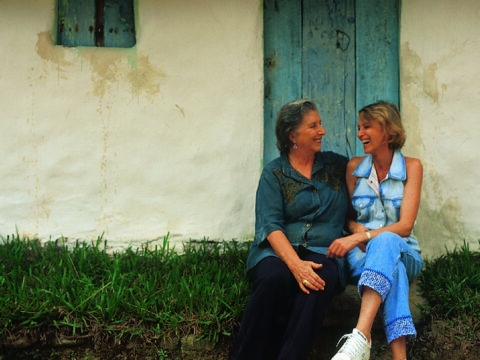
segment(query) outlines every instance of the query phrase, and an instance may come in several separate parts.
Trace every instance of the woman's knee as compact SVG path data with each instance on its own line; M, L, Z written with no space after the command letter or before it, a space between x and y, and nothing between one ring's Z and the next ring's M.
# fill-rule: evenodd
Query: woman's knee
M321 278L327 282L327 280L331 282L336 282L338 278L339 274L338 266L335 260L331 258L327 258L325 254L312 253L304 258L304 260L311 261L318 264L322 264L322 267L318 269L313 269Z
M336 263L333 259L326 259L326 260L322 262L322 266L321 268L316 270L317 274L326 282L335 283L338 281L339 275L338 265Z
M367 253L369 249L375 249L376 251L389 250L394 250L394 251L398 250L400 245L403 240L400 236L394 233L386 231L376 236L370 240L367 246Z
M254 273L252 277L253 287L256 288L260 286L265 287L271 289L280 288L284 287L285 289L292 280L292 275L290 271L286 265L281 259L273 257L263 259L254 269Z

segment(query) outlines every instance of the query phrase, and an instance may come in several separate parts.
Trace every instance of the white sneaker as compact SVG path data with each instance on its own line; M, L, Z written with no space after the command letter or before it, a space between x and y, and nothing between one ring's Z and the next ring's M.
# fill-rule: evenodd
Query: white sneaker
M371 342L368 342L364 334L360 331L354 328L352 334L345 335L340 339L337 345L345 338L347 339L344 344L337 353L331 360L369 360L370 356Z

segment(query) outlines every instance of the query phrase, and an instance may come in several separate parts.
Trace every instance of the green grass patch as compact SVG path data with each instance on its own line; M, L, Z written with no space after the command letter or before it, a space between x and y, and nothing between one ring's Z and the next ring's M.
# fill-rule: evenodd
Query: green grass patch
M107 252L107 242L100 237L90 243L61 241L42 242L14 235L0 238L0 349L18 355L15 349L30 346L29 357L35 351L39 351L38 358L47 358L37 344L47 346L46 352L60 351L59 342L79 340L93 351L106 348L136 344L135 351L140 351L139 346L154 348L160 358L175 358L179 353L178 339L188 335L208 340L229 347L238 328L250 291L245 272L248 244L233 242L213 242L206 240L187 243L179 250L172 249L167 235L157 246L152 242L139 248L132 248L119 252ZM438 358L461 358L455 352L464 356L467 350L478 356L480 337L480 253L474 252L464 242L463 246L434 259L426 260L424 269L419 277L420 290L426 301L424 306L427 322L411 350L411 359L432 359L432 348L444 351Z
M427 313L435 318L449 319L460 316L471 317L480 320L480 253L471 251L467 243L464 242L463 246L452 251L447 250L445 254L432 260L426 260L424 269L420 275L420 288L424 297L428 303L425 309Z
M207 241L185 244L181 252L171 250L167 235L160 246L146 245L138 249L129 248L125 251L110 253L106 252L106 242L101 237L89 244L77 242L69 246L59 240L45 243L15 235L1 238L0 243L0 341L6 346L15 339L18 332L25 334L47 329L60 329L69 336L99 337L100 333L117 338L138 336L167 339L191 334L217 342L222 335L229 335L237 327L248 296L249 285L245 275L245 263L249 248L234 241L220 243Z
M423 297L427 300L422 309L425 314L425 320L420 329L418 337L409 348L409 358L416 360L445 359L455 359L476 360L480 351L480 253L471 250L465 241L462 246L451 251L447 251L441 256L425 261L425 266L419 277L419 284Z

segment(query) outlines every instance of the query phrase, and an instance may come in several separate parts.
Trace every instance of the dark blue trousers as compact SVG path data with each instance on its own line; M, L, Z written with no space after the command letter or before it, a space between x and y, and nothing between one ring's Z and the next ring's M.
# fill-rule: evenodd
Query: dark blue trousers
M291 272L283 261L276 257L269 257L264 259L247 273L252 284L252 292L244 312L242 323L230 356L230 360L251 360L260 359L297 360L306 359L314 341L321 327L329 304L335 295L338 284L338 268L334 259L327 259L325 255L319 254L300 248L298 254L304 260L323 264L322 268L316 271L326 284L324 290L314 291L310 289L310 294L303 293Z

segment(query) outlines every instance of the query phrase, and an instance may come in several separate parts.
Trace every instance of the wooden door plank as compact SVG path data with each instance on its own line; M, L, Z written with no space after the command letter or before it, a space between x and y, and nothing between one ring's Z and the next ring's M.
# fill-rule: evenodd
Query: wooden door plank
M331 150L349 156L353 155L355 144L355 120L355 10L354 0L304 0L303 13L303 96L312 99L318 106L320 115L327 133L322 140L322 150Z
M357 29L356 33L357 65L357 89L356 94L357 111L364 106L381 99L393 102L399 106L399 0L363 0L356 2L356 17ZM363 147L357 138L356 145L358 155L363 154Z
M274 133L276 113L284 103L301 97L302 91L301 76L302 72L301 65L302 61L301 40L302 35L301 28L301 1L281 0L264 0L264 79L265 83L264 94L264 165L279 155L276 146L276 138Z

